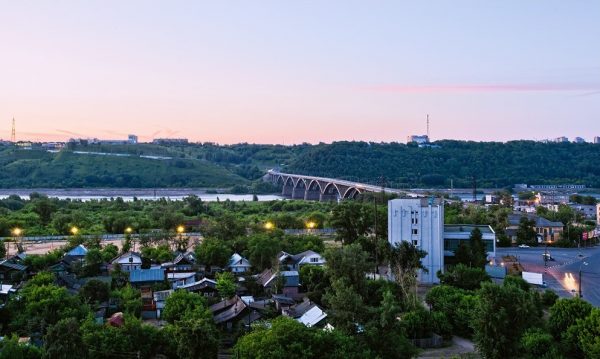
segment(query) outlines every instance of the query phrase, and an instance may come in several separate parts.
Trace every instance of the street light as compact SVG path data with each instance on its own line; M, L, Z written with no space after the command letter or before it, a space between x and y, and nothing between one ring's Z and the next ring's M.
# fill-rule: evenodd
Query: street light
M130 227L128 227L125 229L125 233L127 234L131 234L133 231L134 230Z
M581 262L579 269L579 296L581 299L582 295L582 286L581 288L582 283L581 278L582 280L582 271L581 269L583 265L586 265L587 267L588 263L583 261Z
M269 221L264 224L264 228L268 230L270 230L274 228L275 227L273 223Z
M185 227L181 225L179 225L176 229L177 233L181 234L185 231Z
M70 231L72 234L73 235L77 235L79 233L79 229L77 227L73 226L70 230Z
M17 227L12 230L12 233L14 237L18 237L21 236L22 232L22 229L21 229Z
M306 227L309 229L314 229L316 227L316 223L314 221L310 221L306 223Z

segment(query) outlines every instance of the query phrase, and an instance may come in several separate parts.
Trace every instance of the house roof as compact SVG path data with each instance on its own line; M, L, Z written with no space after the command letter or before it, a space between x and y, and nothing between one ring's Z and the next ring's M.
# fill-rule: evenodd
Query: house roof
M510 225L514 226L518 226L522 217L526 217L530 219L535 221L535 227L541 228L542 227L564 227L564 224L561 222L557 222L551 221L543 217L538 216L534 214L525 214L513 213L508 216L508 220Z
M167 279L172 280L186 279L188 278L195 277L195 273L193 272L167 272Z
M293 305L296 303L294 299L283 295L273 294L275 295L272 295L273 300L281 304L288 305Z
M251 265L249 261L248 260L237 253L234 253L230 258L229 262L228 267L251 267Z
M303 324L308 327L311 327L316 325L327 317L327 315L318 305L314 304L301 316L295 320Z
M5 260L1 262L0 261L0 266L6 267L12 269L19 271L25 271L27 268L27 266L21 264L15 263L9 260Z
M81 245L79 245L67 252L65 256L84 256L87 254L88 250L86 247L80 244Z
M134 252L129 252L122 254L117 257L111 261L112 265L117 263L122 264L141 264L142 262L140 253Z
M192 283L180 286L179 285L179 289L184 289L190 291L198 290L201 289L209 287L210 288L216 288L216 281L207 278L203 278L202 280Z
M130 271L130 283L145 282L157 282L165 280L164 273L164 268L151 268L149 269L139 269Z
M293 255L286 252L282 251L278 254L278 259L280 263L285 263L283 262L289 261L293 264L300 264L311 263L305 258L311 256L317 256L321 258L323 257L320 254L311 250L309 250Z
M247 305L240 297L236 296L231 306L225 310L217 314L215 314L213 318L216 324L227 322L234 319L238 316L242 314Z

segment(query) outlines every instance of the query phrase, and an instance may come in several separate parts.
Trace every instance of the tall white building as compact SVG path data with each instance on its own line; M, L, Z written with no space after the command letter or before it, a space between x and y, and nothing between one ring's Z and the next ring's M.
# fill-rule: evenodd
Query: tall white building
M597 137L594 137L594 143L596 144L600 144L600 138L599 136L595 136Z
M428 271L428 273L422 272L418 275L421 283L439 283L436 273L444 268L444 207L443 200L438 198L412 198L408 199L395 199L388 202L388 239L392 246L402 241L406 241L427 252L427 256L422 261L423 265Z
M596 212L597 224L600 228L600 204L599 202L596 206Z

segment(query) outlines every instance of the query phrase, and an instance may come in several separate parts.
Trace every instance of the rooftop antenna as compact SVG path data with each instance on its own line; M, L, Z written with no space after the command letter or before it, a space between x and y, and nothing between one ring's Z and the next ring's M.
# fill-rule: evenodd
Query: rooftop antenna
M11 138L11 142L16 142L16 131L15 120L13 116L12 123Z

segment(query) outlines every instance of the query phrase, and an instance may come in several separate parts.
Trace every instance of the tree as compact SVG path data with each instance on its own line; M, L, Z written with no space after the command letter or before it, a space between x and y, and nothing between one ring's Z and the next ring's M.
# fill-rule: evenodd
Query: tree
M445 273L439 272L437 273L441 283L468 290L477 290L482 282L489 282L490 278L483 268L472 267L474 268L468 267L463 264L458 264Z
M0 359L42 359L42 350L33 345L23 344L19 344L19 338L17 335L13 335L9 337L4 337L2 341L0 341Z
M348 279L343 277L333 281L330 289L325 294L323 299L330 309L330 316L335 328L347 334L355 334L359 325L361 325L365 315L365 307L362 296L357 292Z
M535 221L524 216L520 220L518 229L517 230L517 244L525 244L533 246L537 246L537 239L535 229Z
M234 296L236 292L236 284L234 275L230 272L225 272L221 273L218 273L216 277L217 281L216 287L219 294L221 298L226 299L230 298Z
M326 270L331 279L334 280L342 278L346 278L348 283L353 286L358 293L363 296L366 294L366 279L365 274L373 267L369 261L367 253L363 251L359 244L353 244L338 248L330 249L324 254L327 261L327 265Z
M78 321L74 318L66 318L61 320L49 328L44 339L45 358L52 359L67 359L85 357L87 353L86 354Z
M163 310L161 316L163 319L170 323L174 323L185 318L210 318L212 321L212 316L206 307L205 304L204 298L197 294L182 290L175 290L167 299Z
M119 310L132 316L139 317L141 314L142 307L142 303L140 291L134 288L127 284L126 286L120 289L114 290L110 296L118 300L118 306Z
M526 331L523 335L520 341L522 349L525 353L524 358L529 359L553 359L561 357L555 345L554 337L548 333L538 328L533 328Z
M577 320L582 319L588 316L593 308L591 304L579 298L572 298L568 299L558 299L550 309L550 314L548 320L548 328L551 334L558 340L560 340L562 336L572 325L576 324Z
M177 347L176 352L178 358L189 359L216 358L218 353L219 345L219 340L218 331L211 317L193 317L185 318L177 322L174 326L175 339Z
M103 262L103 258L102 253L98 248L89 249L85 256L84 265L82 269L82 274L84 277L97 276L100 272L100 267Z
M82 288L80 289L79 293L84 303L92 304L104 302L108 300L110 295L110 286L102 281L95 279L93 279L86 282Z
M361 236L365 236L368 232L373 223L372 218L371 209L361 203L354 201L343 201L335 207L332 212L331 224L336 230L336 239L340 241L345 245L355 243Z
M519 352L519 339L526 330L540 322L541 318L532 293L524 291L516 286L500 286L489 283L483 283L481 288L478 292L479 299L471 325L474 330L474 338L478 351L487 359L495 359L517 357Z
M318 304L322 304L322 297L326 288L330 286L329 279L326 275L325 269L322 266L306 265L300 268L300 282L302 285L306 294L310 300L315 302Z
M396 281L402 289L404 298L413 298L414 305L416 305L417 299L415 295L416 283L417 269L427 273L427 269L423 266L421 261L428 253L418 248L411 243L403 241L390 248L390 259L392 272Z
M579 329L577 337L580 346L586 358L596 358L600 357L600 309L594 307L588 316L578 322L577 328Z
M233 252L229 246L223 240L215 238L205 238L195 249L196 255L198 262L210 267L215 266L222 268L226 266Z
M281 242L277 237L263 233L254 234L248 238L248 243L247 256L253 267L260 271L271 267L275 260L277 255L281 249Z

